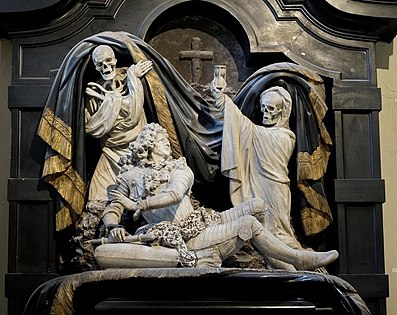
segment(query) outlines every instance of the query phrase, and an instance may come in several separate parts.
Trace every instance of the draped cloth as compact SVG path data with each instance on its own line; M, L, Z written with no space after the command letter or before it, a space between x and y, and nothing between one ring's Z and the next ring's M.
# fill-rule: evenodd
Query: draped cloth
M143 80L145 95L144 109L148 120L160 123L168 132L174 157L186 156L188 163L196 174L197 181L212 181L218 168L218 154L213 150L221 144L222 122L211 116L208 110L202 110L208 105L196 91L179 75L171 64L141 39L125 32L103 32L87 38L76 44L65 57L54 80L42 114L37 133L48 144L42 174L43 180L51 184L61 197L59 210L56 215L56 229L61 230L76 222L84 209L87 191L86 160L86 146L84 126L84 89L88 78L84 77L89 70L91 53L96 46L103 44L111 46L120 60L124 58L130 64L147 59L153 60L153 68Z
M147 268L121 269L111 268L105 270L89 271L56 278L46 281L37 288L30 297L24 310L25 315L39 315L76 314L76 307L82 308L82 303L88 309L93 311L98 303L112 297L124 301L128 300L136 302L147 301L150 306L150 300L155 301L164 300L164 295L170 296L169 301L173 299L178 300L182 291L193 294L198 291L197 286L203 283L215 283L225 290L228 298L238 296L242 302L247 295L242 291L237 295L238 285L243 279L246 284L251 277L257 285L259 279L262 286L275 288L276 292L281 292L279 298L290 297L290 292L286 296L282 296L282 288L287 287L291 292L291 286L297 290L297 295L302 296L302 287L307 294L308 301L316 301L321 295L321 304L328 303L332 305L342 305L347 313L369 315L370 311L362 298L351 284L339 277L306 271L290 272L279 270L268 270L232 268ZM144 281L151 283L149 279L156 279L156 283L162 283L169 287L171 282L173 290L168 295L166 291L156 290L148 293L150 286L136 287ZM179 279L190 279L189 284L193 286L190 291L180 285ZM77 300L73 298L80 293L85 291L84 299ZM324 293L335 292L325 299ZM313 286L319 290L317 297L313 290ZM107 291L98 294L98 288ZM222 291L218 291L219 297L223 298ZM93 287L97 295L91 293ZM179 284L179 291L174 289ZM135 291L129 288L138 288ZM262 299L268 300L265 295ZM201 294L195 296L197 299Z
M125 80L125 84L128 89L128 94L124 95L120 93L109 93L105 94L102 104L98 104L96 98L89 98L89 103L97 108L96 111L92 111L92 115L88 112L86 119L85 130L87 134L95 138L99 138L101 143L102 152L89 184L88 202L93 202L102 204L109 200L108 191L116 181L121 168L119 161L121 156L129 154L128 145L133 142L146 124L146 117L143 111L144 97L143 87L140 79L135 76L135 64L127 68L117 68L115 78L120 81Z
M231 200L234 206L252 198L262 198L268 206L264 222L265 227L274 235L284 243L293 248L301 248L290 222L291 197L289 185L290 181L288 174L288 164L295 146L295 134L290 130L279 126L267 127L256 125L240 111L226 95L221 166L222 173L229 178Z
M333 221L332 214L325 193L323 183L329 160L332 145L332 141L324 123L324 118L328 109L325 102L325 90L324 83L320 76L306 68L292 63L283 62L270 65L259 69L246 80L233 101L240 109L242 113L253 121L259 124L262 118L259 106L259 95L266 89L272 86L282 86L290 93L293 102L292 111L289 122L291 129L296 137L296 159L289 168L294 172L290 172L291 188L297 187L300 195L298 202L292 205L299 209L291 209L299 211L302 224L305 235L314 235L324 230ZM263 139L263 145L267 151L272 149L267 147L267 140ZM276 193L269 190L268 194Z
M56 230L62 230L78 221L87 200L87 177L84 103L85 99L84 91L90 71L94 72L91 57L92 50L101 44L110 45L115 52L119 63L122 59L128 66L141 60L149 59L153 61L153 69L146 74L142 81L144 93L144 109L148 122L157 122L168 130L174 159L184 155L189 166L194 172L196 182L213 182L219 169L219 154L222 142L223 119L221 113L209 108L209 104L202 97L175 69L170 63L140 38L125 32L103 32L87 38L76 44L65 57L54 80L44 107L37 133L47 144L45 159L42 174L42 179L53 186L60 197L60 204L56 216ZM247 117L254 118L256 110L254 101L265 87L271 85L273 80L285 74L304 80L310 87L309 102L303 102L314 114L311 121L299 125L300 130L294 131L297 136L298 159L297 163L298 175L298 184L305 197L301 212L307 234L315 234L324 229L332 220L321 182L328 162L329 148L331 141L322 121L326 111L324 100L324 87L321 78L303 67L287 63L281 63L260 69L246 80L234 101ZM293 99L302 92L292 84L286 87ZM296 116L298 122L299 110L308 110L296 104ZM307 130L313 130L309 135L320 134L306 140ZM314 124L314 129L304 129Z

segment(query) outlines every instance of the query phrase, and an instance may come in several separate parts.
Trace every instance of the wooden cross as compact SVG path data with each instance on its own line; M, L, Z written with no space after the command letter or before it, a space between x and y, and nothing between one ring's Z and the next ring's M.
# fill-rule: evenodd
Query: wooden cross
M191 40L191 50L179 52L179 60L191 60L191 70L192 72L191 83L196 84L200 84L202 75L202 61L213 60L214 56L212 51L205 51L201 50L201 39L198 37L193 37Z

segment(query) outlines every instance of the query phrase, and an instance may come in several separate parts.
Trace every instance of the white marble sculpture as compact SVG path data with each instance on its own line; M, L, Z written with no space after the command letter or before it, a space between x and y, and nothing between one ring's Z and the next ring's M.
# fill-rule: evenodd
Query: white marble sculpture
M145 243L154 244L177 249L179 264L184 267L220 267L223 260L237 252L249 240L262 255L286 262L289 270L312 270L329 264L339 256L337 251L320 252L296 250L286 245L269 232L264 226L267 205L259 198L252 198L225 211L219 212L201 207L194 209L189 196L194 180L193 173L186 163L184 158L172 159L167 131L156 123L146 124L144 129L130 146L131 154L127 157L118 177L118 185L110 194L112 198L111 202L105 209L102 219L109 232L107 243L125 242L130 236L124 228L119 225L124 211L133 211L135 218L141 214L149 224L138 229L134 241L145 238ZM103 244L96 249L106 261L106 267L112 267L111 259L114 258L114 267L119 267L120 257L127 258L124 244ZM151 262L145 265L144 259L150 260L150 251L140 251L139 246L149 245L138 245L138 247L130 246L131 250L135 250L130 257L134 257L132 266L137 267L136 261L140 260L140 267L151 266ZM100 249L104 246L108 246L106 252Z
M101 79L97 82L89 82L86 91L88 98L85 110L85 130L88 135L100 139L102 152L89 186L88 202L105 203L108 199L109 186L116 184L116 177L120 169L118 162L121 156L128 153L128 144L135 139L146 123L146 119L143 108L144 98L144 92L140 78L152 69L152 61L141 61L128 67L116 68L117 61L113 49L107 45L99 45L92 51L92 60L96 69L101 74Z
M288 164L295 147L296 137L289 127L289 119L291 111L292 101L290 94L281 86L270 87L260 94L260 107L263 114L262 126L254 124L250 119L243 114L228 95L223 92L225 85L221 88L216 86L215 79L212 85L212 92L215 99L215 106L224 113L224 123L221 162L221 173L230 179L230 194L233 205L239 204L252 198L262 198L268 206L265 213L264 226L274 235L285 244L295 249L312 250L308 248L303 248L296 238L294 230L291 224L291 197ZM269 257L268 263L275 268L286 268L285 264Z

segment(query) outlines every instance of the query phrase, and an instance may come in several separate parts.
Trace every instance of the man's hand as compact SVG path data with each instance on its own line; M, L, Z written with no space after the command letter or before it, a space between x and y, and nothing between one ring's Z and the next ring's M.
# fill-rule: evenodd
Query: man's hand
M112 239L112 241L119 242L124 242L125 239L127 235L129 235L124 228L114 228L110 231L110 235Z
M139 208L138 203L132 200L124 195L120 192L116 190L112 190L109 192L110 200L113 202L117 202L124 206L124 208L130 211L134 211L139 210Z
M150 60L141 60L135 65L135 69L134 72L137 77L137 78L141 78L153 68L153 62Z

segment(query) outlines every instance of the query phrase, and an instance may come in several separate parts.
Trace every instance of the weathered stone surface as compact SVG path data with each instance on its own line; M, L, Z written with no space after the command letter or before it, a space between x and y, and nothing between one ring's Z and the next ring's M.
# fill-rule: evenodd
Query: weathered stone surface
M176 249L167 248L162 246L149 246L140 244L128 243L119 243L115 244L104 244L97 247L94 253L96 259L99 266L105 269L110 267L115 268L137 268L170 267L176 267L178 263L178 253Z

